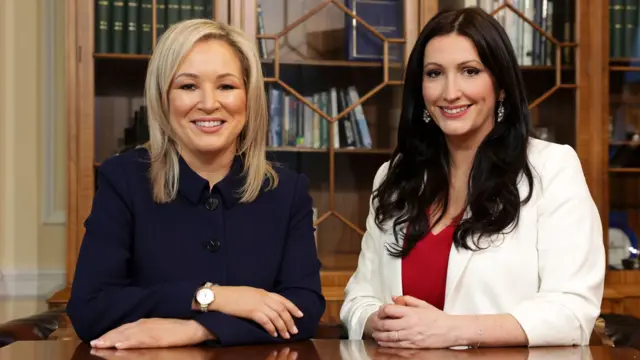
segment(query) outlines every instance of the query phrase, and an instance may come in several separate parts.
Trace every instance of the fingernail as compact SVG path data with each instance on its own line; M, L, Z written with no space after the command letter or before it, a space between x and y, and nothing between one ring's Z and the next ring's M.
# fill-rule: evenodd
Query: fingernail
M100 340L94 340L90 342L90 345L93 346L97 346L102 345L103 342Z
M288 339L290 338L290 334L287 332L285 332L284 335L285 338Z
M301 317L303 316L303 313L300 311L298 311L298 316Z
M121 348L123 344L121 343L116 343L115 346L117 348Z
M273 337L277 337L278 336L277 332L275 332L271 334Z
M293 333L296 334L298 333L298 330L296 326L294 326L293 329Z

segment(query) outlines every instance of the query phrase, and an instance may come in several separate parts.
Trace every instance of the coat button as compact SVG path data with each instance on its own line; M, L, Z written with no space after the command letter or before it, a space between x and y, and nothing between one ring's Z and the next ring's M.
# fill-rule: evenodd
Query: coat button
M205 208L211 211L212 211L216 209L218 205L219 202L218 199L211 197L209 197L206 201Z
M221 245L221 243L217 240L212 240L206 243L206 249L211 252L217 252L219 249Z

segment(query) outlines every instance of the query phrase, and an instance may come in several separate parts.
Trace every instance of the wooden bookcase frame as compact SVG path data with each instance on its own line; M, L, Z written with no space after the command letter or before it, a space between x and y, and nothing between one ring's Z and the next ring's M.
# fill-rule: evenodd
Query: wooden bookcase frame
M68 177L67 232L67 286L49 299L50 307L64 306L68 300L79 248L84 232L83 223L90 210L94 191L94 99L95 61L93 52L94 30L94 2L85 0L66 0L67 25L66 30L66 74L68 159L67 172ZM575 85L561 84L561 68L547 67L537 69L530 67L527 71L555 71L558 88L571 87L575 89L575 119L569 119L575 126L575 147L582 162L586 179L601 215L604 229L608 229L609 193L607 119L609 107L608 8L609 0L575 0L575 44L563 44L574 48L575 56L574 73ZM634 272L608 272L602 312L637 312L640 304L640 275ZM249 34L257 34L256 6L254 1L240 0L216 0L215 5L216 19L242 28ZM438 10L438 2L433 0L405 0L405 61L420 29ZM323 274L323 289L329 302L325 321L336 322L342 298L344 285L350 275L349 271ZM334 155L342 150L329 148L330 169L333 169ZM543 101L553 94L549 93L538 101ZM495 11L515 11L511 8Z

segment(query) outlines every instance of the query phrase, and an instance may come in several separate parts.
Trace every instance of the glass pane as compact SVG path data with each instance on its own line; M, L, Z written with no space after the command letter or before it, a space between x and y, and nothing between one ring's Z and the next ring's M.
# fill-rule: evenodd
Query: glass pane
M609 196L610 204L608 237L609 241L608 262L610 269L638 269L638 237L640 233L640 74L638 26L637 9L624 0L612 0L609 4L609 30L610 42L609 55L611 59L609 77L610 100L609 105Z
M334 147L340 151L389 151L393 133L379 130L387 126L375 120L381 108L375 98L380 98L380 90L387 91L402 81L404 44L389 44L390 62L387 80L392 84L385 84L385 73L382 61L381 39L371 38L370 32L357 22L354 29L353 18L345 13L337 4L325 4L320 0L308 0L297 2L282 0L258 1L258 34L275 35L292 24L296 24L300 18L312 12L314 14L281 36L278 42L278 78L303 97L327 99L317 108L331 118L339 116L334 137ZM263 67L266 78L276 78L275 43L273 39L258 39L257 46L263 59ZM396 22L400 27L393 33L387 25L381 35L396 36L402 33L402 1L383 1L387 10L391 6L398 14ZM356 14L374 24L380 20L367 8L356 8ZM341 4L351 9L351 0ZM356 45L351 41L355 31ZM352 111L343 113L350 106ZM363 49L364 53L353 49ZM376 136L383 133L385 137Z
M267 156L269 160L282 167L304 174L309 178L310 184L310 194L313 200L314 214L314 224L318 219L329 211L329 163L327 160L328 154L321 152L305 152L279 151L273 150L268 152ZM327 242L323 240L331 237L331 232L323 231L326 221L317 226L316 234L316 240L318 244Z
M401 87L405 48L404 44L392 43L388 45L388 71L384 68L383 41L344 11L343 7L355 13L386 38L398 39L404 36L404 1L396 0L369 2L358 2L355 9L351 0L345 0L337 4L314 0L257 0L257 45L263 64L263 71L268 81L270 120L269 147L274 156L291 156L297 160L296 168L311 178L314 198L320 216L328 211L333 213L318 225L318 247L324 270L353 271L356 266L366 219L373 178L377 169L388 157L395 145L401 100ZM335 190L331 194L329 166L333 166ZM331 145L336 155L332 164L328 151ZM275 36L286 30L276 41ZM334 121L332 127L326 117ZM276 77L283 85L277 84Z
M94 159L98 163L115 154L127 151L148 140L148 133L146 111L143 99L144 79L146 72L147 60L137 60L110 58L95 60L95 122Z
M536 1L532 0L439 0L439 8L444 9L468 7L479 7L488 13L494 13L495 18L504 28L510 39L520 66L549 66L555 64L555 45L532 26L510 9L500 7L509 4L534 23L542 30L560 42L573 42L575 37L573 25L575 21L575 0ZM565 47L562 50L563 64L573 64L573 52L572 48Z
M610 202L609 225L609 268L614 269L634 269L638 268L637 256L638 240L640 233L640 65L632 60L615 59L622 64L613 64L610 72L609 157L609 196ZM617 71L621 69L626 71Z
M382 154L337 154L335 159L336 185L335 209L338 214L351 224L346 223L337 217L332 217L331 222L326 227L330 229L332 237L321 239L326 242L318 245L322 258L329 258L334 260L331 269L340 270L356 269L359 252L362 240L362 236L354 227L364 232L366 228L366 222L369 210L369 203L374 177L380 166L388 159L388 155Z
M556 58L557 45L545 35L545 33L559 43L569 43L574 42L575 0L534 1L530 0L439 0L440 9L471 7L478 7L493 15L503 27L509 38L524 78L528 102L531 104L531 121L538 136L542 139L575 146L575 122L575 88L561 88L552 90L557 84L555 68L561 66L560 84L575 84L575 48L564 46L560 48L560 57L558 65ZM519 12L538 27L536 28L516 13ZM513 9L505 5L510 5Z

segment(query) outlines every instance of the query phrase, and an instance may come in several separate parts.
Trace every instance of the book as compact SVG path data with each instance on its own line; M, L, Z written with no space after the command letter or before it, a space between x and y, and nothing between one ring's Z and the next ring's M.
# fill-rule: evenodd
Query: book
M403 19L403 1L397 0L345 0L345 6L384 37L397 39L404 38ZM345 27L347 43L347 59L351 61L378 61L383 60L384 48L383 49L384 42L353 17L345 13ZM389 59L392 61L401 61L403 57L402 44L389 44Z

